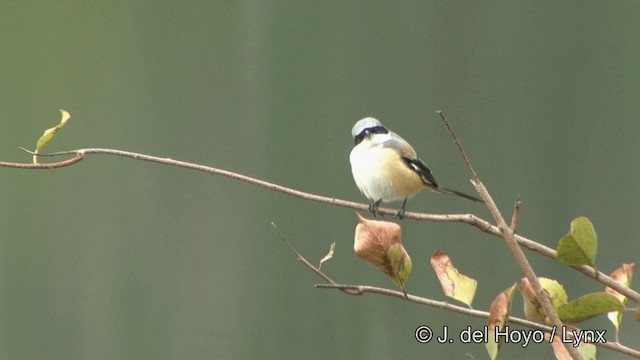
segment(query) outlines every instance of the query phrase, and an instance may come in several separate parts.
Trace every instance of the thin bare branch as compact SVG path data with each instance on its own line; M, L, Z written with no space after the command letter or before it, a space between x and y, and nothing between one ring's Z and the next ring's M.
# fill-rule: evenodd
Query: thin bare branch
M444 125L447 129L452 138L455 145L458 151L462 157L464 162L474 181L478 179L478 176L473 168L471 163L466 154L461 143L457 137L452 127L444 115L443 112L438 110L436 112L439 116Z
M37 170L38 169L54 169L68 166L73 165L83 160L83 157L77 154L72 158L58 162L48 163L36 163L38 164L30 163L2 162L0 162L0 167L5 167L23 169Z
M511 220L510 228L513 229L514 235L517 231L518 225L519 225L520 213L522 202L519 198L519 195L514 204L514 207Z
M274 222L271 223L271 224L281 239L289 248L296 256L298 260L302 262L306 267L329 283L329 284L336 285L338 284L318 268L313 265L294 248L286 239L282 234ZM340 290L344 292L353 295L358 295L357 290L349 289L345 288Z

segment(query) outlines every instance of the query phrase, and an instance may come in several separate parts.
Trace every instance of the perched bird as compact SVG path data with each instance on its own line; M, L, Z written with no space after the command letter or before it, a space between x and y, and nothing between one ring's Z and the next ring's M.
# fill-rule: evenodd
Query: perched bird
M389 202L399 200L404 200L402 206L396 215L400 219L404 217L405 209L408 198L425 189L446 194L459 196L472 201L483 202L479 198L439 186L431 171L425 163L417 157L416 153L410 144L398 135L386 128L375 118L367 117L357 122L351 130L355 145L350 154L350 161L353 178L360 191L373 202L369 207L369 211L376 215L381 202Z

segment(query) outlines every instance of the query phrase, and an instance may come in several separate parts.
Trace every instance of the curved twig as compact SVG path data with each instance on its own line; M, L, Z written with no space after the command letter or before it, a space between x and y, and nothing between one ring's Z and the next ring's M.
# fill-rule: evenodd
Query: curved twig
M38 169L52 169L64 167L68 166L73 165L83 160L83 157L78 154L72 158L58 162L48 163L27 163L5 162L0 162L0 167L5 167L23 169L29 169L33 170Z

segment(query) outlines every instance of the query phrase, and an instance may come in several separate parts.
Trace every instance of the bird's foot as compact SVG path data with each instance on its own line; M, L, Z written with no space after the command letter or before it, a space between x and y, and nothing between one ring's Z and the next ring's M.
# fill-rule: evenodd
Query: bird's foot
M398 211L394 217L400 219L398 220L402 220L405 217L407 198L405 198L401 207Z
M369 205L368 209L371 214L375 217L377 217L378 214L382 216L384 219L384 215L379 213L379 211L378 209L380 204L382 200L378 200L373 203Z

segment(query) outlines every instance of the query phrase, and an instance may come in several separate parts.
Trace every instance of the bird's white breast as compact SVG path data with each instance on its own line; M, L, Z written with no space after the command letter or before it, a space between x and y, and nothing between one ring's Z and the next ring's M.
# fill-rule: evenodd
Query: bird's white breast
M394 170L392 164L396 162L400 161L399 156L395 150L383 147L381 143L374 143L368 140L365 140L353 148L350 154L350 159L352 174L355 182L360 191L368 198L374 201L381 200L386 202L403 199L408 195L401 192L393 183L393 177L390 172Z

